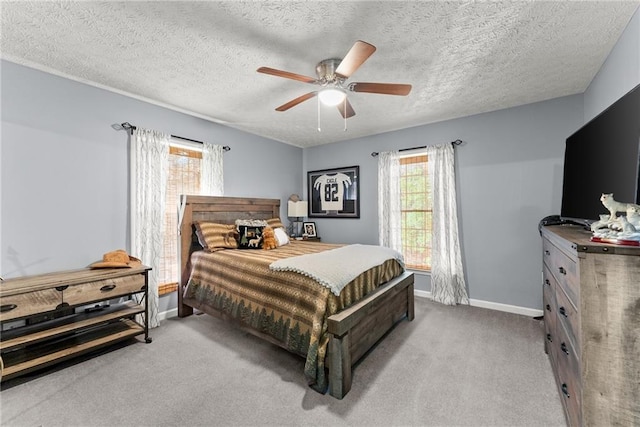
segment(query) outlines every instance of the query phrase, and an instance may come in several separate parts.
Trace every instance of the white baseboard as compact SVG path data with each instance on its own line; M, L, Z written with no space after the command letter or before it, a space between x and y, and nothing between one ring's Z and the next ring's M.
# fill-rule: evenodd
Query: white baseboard
M470 305L472 306L484 308L506 312L523 315L530 317L536 317L543 316L543 310L535 309L524 307L511 305L481 300L474 299L470 299Z
M431 299L432 297L431 292L427 291L418 290L414 289L414 295L419 297Z
M538 317L543 315L543 311L541 310L493 302L474 299L469 299L469 305L477 307L500 311L532 317ZM420 297L432 299L432 295L430 291L414 290L414 295Z
M178 311L177 307L173 309L158 313L158 322L160 322L169 318L176 317L178 316Z

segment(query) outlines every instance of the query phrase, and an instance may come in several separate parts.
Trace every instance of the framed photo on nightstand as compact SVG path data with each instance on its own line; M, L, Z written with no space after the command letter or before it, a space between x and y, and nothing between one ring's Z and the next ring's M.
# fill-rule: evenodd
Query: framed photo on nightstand
M317 233L316 226L315 222L303 222L303 235L305 235L308 237L317 237Z

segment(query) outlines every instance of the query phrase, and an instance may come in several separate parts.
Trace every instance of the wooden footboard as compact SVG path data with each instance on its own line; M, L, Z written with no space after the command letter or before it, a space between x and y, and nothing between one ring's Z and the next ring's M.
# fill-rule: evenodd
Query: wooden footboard
M350 307L328 318L328 329L330 336L328 353L329 377L329 393L334 397L341 399L347 394L351 387L353 365L405 316L410 321L414 319L414 273L405 272L400 276L388 282L371 295Z

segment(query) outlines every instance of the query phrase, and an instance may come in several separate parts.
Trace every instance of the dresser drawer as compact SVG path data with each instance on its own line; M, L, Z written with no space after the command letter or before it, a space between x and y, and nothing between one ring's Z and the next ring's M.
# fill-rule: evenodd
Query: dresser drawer
M578 355L579 355L580 345L580 324L579 313L562 289L558 289L556 293L557 315L557 321L558 327L562 326L565 330L568 339Z
M580 366L575 349L573 348L564 328L558 320L557 334L559 338L554 342L557 365L557 379L561 397L566 409L570 426L581 426L581 410L582 390Z
M574 305L579 301L579 274L577 264L577 260L570 257L554 245L549 240L543 239L543 256L544 262L556 279L558 284L565 292Z
M62 293L55 289L47 289L45 290L37 291L3 297L0 301L0 321L4 321L32 315L54 310L63 302Z
M141 274L127 276L97 281L70 287L64 290L63 295L64 302L72 306L90 303L96 301L120 297L134 293L144 291L145 281L145 277Z

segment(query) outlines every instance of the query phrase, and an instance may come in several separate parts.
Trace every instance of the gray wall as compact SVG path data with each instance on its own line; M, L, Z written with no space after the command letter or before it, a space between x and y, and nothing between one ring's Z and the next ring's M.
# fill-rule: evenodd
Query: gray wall
M1 163L0 274L6 278L83 267L98 259L107 251L128 247L129 200L128 185L128 135L123 131L114 131L109 125L126 121L136 125L198 140L204 140L231 146L232 150L224 154L225 195L271 197L286 201L291 193L299 193L302 179L302 149L256 136L131 98L8 62L2 61L1 85L2 93ZM257 160L265 164L278 164L268 174L261 168L247 167ZM286 217L286 208L281 213Z
M585 124L621 97L640 83L640 7L635 13L605 62L585 92Z
M307 170L356 165L360 165L361 215L360 220L336 219L315 219L318 231L324 241L378 243L377 222L377 160L370 156L370 152L446 143L459 138L466 143L456 148L457 181L463 256L470 298L533 308L541 307L540 264L540 239L537 228L538 221L546 215L560 212L563 149L565 137L582 124L582 95L577 95L524 106L349 141L306 149L304 155ZM421 275L416 278L416 289L430 290L429 275Z

